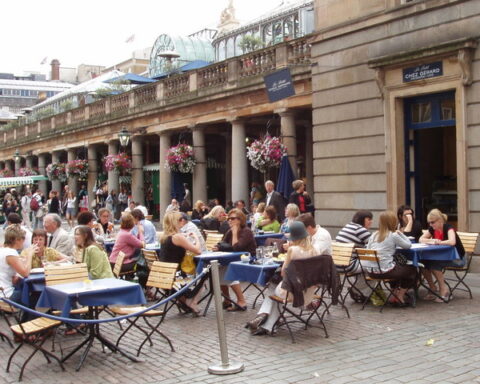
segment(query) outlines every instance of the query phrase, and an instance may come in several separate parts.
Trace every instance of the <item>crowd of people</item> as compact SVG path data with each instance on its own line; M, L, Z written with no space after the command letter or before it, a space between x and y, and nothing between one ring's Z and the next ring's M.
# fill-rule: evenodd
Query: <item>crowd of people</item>
M4 247L0 249L0 282L6 296L20 301L19 290L15 288L19 276L27 277L31 270L50 263L73 262L85 262L92 279L112 277L112 270L121 252L125 255L121 271L132 271L141 256L141 248L159 242L159 261L179 263L179 273L194 274L193 257L206 251L204 231L216 231L224 235L222 240L214 247L214 251L237 251L255 254L257 247L255 237L257 233L283 233L283 238L276 243L286 255L281 275L292 260L332 254L332 238L329 232L316 223L312 211L312 205L303 181L297 179L293 184L294 191L288 201L276 191L273 181L265 182L265 193L262 197L257 184L252 190L249 209L244 201L231 202L224 208L216 199L207 203L196 201L191 212L185 213L176 199L166 208L163 223L163 232L160 238L153 223L148 218L147 208L125 198L123 189L117 197L114 190L100 203L96 202L96 209L76 209L76 203L85 199L84 187L76 196L66 186L61 197L56 191L51 191L46 201L40 192L27 190L21 197L13 191L5 195L3 207L6 215ZM447 217L435 208L428 215L428 227L425 232L409 206L401 206L396 214L390 211L381 212L378 219L378 230L372 233L373 213L361 209L338 233L334 240L341 243L353 243L355 248L376 249L380 263L360 263L354 256L345 271L359 276L355 289L351 291L352 299L363 303L368 295L366 283L360 276L365 269L373 277L391 279L396 284L392 304L408 305L408 290L414 286L417 270L410 266L397 263L394 256L398 247L409 248L413 241L434 245L441 244L455 246L461 260L451 261L428 261L423 272L432 293L424 298L443 302L448 299L449 293L442 271L448 265L460 266L464 261L464 249L455 229L447 223ZM224 309L231 311L246 310L247 303L239 281L227 281L225 277L226 267L220 267L220 274ZM267 294L257 316L246 325L254 335L270 334L279 315L276 307ZM197 315L200 311L198 304L202 289L200 284L178 300L186 311ZM280 285L270 284L270 293L284 298L286 292ZM114 246L108 253L103 244L114 239ZM62 229L62 213L71 230ZM311 303L311 291L304 293L305 303ZM115 225L118 207L122 208L119 218L119 227ZM231 299L230 290L235 294L235 300ZM139 282L144 286L145 278Z

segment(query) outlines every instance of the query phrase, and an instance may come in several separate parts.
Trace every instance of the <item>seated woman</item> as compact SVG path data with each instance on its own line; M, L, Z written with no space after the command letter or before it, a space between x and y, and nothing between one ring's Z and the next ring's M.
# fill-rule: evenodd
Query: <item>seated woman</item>
M399 222L398 229L408 237L414 237L415 241L418 242L423 233L422 230L422 226L419 220L416 220L412 208L407 205L403 205L398 208L397 213L397 218Z
M235 208L230 211L227 219L230 228L224 236L222 240L214 249L216 251L224 251L247 252L254 256L256 249L256 243L253 233L246 225L246 215L239 209ZM231 282L223 280L223 277L226 271L226 267L220 265L221 287L224 297L228 298L230 297L229 288L229 284L238 299L235 306L229 300L224 301L223 306L229 311L245 310L247 309L245 297L242 292L242 289L238 281Z
M109 259L112 269L115 265L119 252L124 252L125 256L122 267L121 272L131 271L134 267L141 250L145 245L144 239L142 230L136 236L130 233L131 229L136 225L133 216L129 213L124 213L121 218L120 229L111 253Z
M407 290L413 287L416 279L416 269L412 266L395 264L394 256L397 247L408 249L411 247L411 242L404 234L397 230L397 219L395 213L391 211L383 211L379 217L379 230L372 235L369 240L366 248L376 250L379 261L380 271L376 262L362 262L363 269L366 268L372 278L387 278L399 281L399 287L394 290L395 296L391 298L391 302L405 305L405 294Z
M80 225L76 227L74 235L76 246L80 249L82 254L81 261L82 263L86 263L89 275L91 279L114 278L107 255L103 249L95 242L91 228L86 225Z
M201 219L200 227L204 230L208 230L217 231L221 233L226 233L229 227L226 221L227 216L224 207L217 205L212 208L210 212Z
M427 218L429 226L428 231L421 236L420 243L435 245L450 245L455 247L461 260L448 261L427 260L423 261L425 268L423 272L430 288L434 292L438 292L440 298L430 293L424 299L431 300L435 299L435 302L442 303L449 300L450 293L443 274L443 268L451 266L458 267L464 265L465 261L465 251L463 245L454 228L449 224L447 224L447 216L437 209L433 209L428 213ZM438 283L438 290L435 284L432 277L432 272Z
M100 236L104 238L106 238L113 233L114 227L114 223L110 222L111 212L106 208L101 208L98 212L98 216L99 220L97 222L94 229L95 233L95 235Z
M295 180L292 184L294 191L290 194L289 199L289 203L296 204L302 214L304 213L311 212L315 209L314 208L311 202L311 198L305 190L305 183L301 180Z
M35 229L32 234L32 244L36 245L35 251L32 258L31 268L43 268L45 262L69 261L65 257L61 255L58 251L50 247L46 247L47 241L47 232L43 229ZM21 254L21 257L26 258L28 252L30 252L30 249L24 249Z
M208 208L202 200L197 200L193 208L192 213L191 219L194 220L199 220L203 218L207 213L208 215Z
M251 226L252 230L255 230L256 229L256 225L258 221L261 217L263 217L265 211L266 205L264 202L262 202L257 205L255 210L251 218Z
M300 211L297 205L293 203L291 203L286 206L285 211L285 219L282 224L280 230L280 232L285 233L289 233L290 231L289 227L295 220L300 214Z
M284 298L286 297L286 292L279 283L276 287L269 286L269 293L265 294L265 298L260 308L256 318L246 324L246 328L249 328L253 335L263 335L271 333L275 324L279 318L278 305L269 296L274 295ZM291 224L290 229L290 241L285 262L283 264L281 274L283 278L286 268L292 260L306 258L315 256L317 253L311 243L307 230L302 222L296 221ZM314 293L317 287L312 287L304 292L304 300L306 304L312 301Z
M273 232L278 233L280 230L280 224L277 219L277 213L273 205L266 207L263 215L257 222L257 228L264 231L269 232Z
M25 238L25 231L21 229L19 225L9 225L4 232L4 246L0 248L0 286L4 291L0 295L10 299L15 302L23 304L21 299L22 295L21 290L16 290L15 285L19 279L17 274L23 277L29 276L32 263L32 259L37 247L35 244L25 250L24 258L19 256L18 251L22 249ZM22 322L30 319L30 316L24 314L22 317ZM29 307L34 307L35 303L30 303Z
M179 268L186 254L186 251L190 251L195 255L201 254L200 241L194 233L189 234L193 239L195 241L190 241L185 234L180 232L181 227L185 224L181 212L172 211L165 214L163 221L163 234L161 240L160 238L161 246L159 260L164 262L177 263ZM198 284L196 288L189 292L183 297L179 299L191 310L194 316L198 316L200 312L198 305L198 299L200 295L200 289L202 284Z

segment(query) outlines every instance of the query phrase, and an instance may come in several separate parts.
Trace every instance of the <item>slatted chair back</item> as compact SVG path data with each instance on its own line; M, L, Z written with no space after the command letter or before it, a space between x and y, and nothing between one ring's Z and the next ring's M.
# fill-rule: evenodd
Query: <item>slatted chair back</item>
M113 273L116 278L120 277L123 263L125 256L126 256L124 252L120 251L117 256L117 258L113 269Z
M462 243L466 253L473 253L475 249L479 234L480 233L462 232L457 232L458 235Z
M144 257L147 264L149 271L151 268L153 263L158 260L157 252L154 250L152 250L142 249L142 253Z
M352 243L346 243L332 242L332 257L333 261L336 266L345 267L349 265L353 254L354 244Z
M172 289L175 279L176 272L178 268L178 263L170 263L157 261L153 261L148 278L147 287L151 287L160 289L164 290L168 290Z
M206 247L208 251L212 251L215 246L222 240L223 236L224 235L218 232L211 233L213 232L208 232L205 244L206 242Z
M86 279L88 279L88 271L87 266L84 262L79 264L60 266L45 266L45 281L47 286L69 283L78 282L82 282Z
M360 262L365 261L376 263L377 263L379 269L379 258L378 258L376 250L371 249L357 248L355 250L360 261Z

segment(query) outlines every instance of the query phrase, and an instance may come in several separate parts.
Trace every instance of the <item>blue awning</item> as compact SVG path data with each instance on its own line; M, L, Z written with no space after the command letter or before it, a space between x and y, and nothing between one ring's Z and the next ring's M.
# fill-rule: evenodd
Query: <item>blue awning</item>
M142 76L132 73L128 73L121 76L110 79L105 81L105 83L112 83L116 82L134 84L143 84L155 82L155 80L153 79Z
M183 72L185 72L191 70L197 69L210 65L211 63L206 61L200 60L194 60L178 68L178 71Z

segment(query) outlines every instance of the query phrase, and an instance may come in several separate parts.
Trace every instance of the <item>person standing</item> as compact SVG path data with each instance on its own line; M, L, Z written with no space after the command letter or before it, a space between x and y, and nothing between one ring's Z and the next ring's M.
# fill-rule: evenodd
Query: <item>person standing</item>
M45 215L46 211L44 205L43 197L42 195L42 191L38 190L32 195L32 200L33 200L37 201L33 204L31 200L30 206L32 210L34 217L33 229L42 228L43 228L43 216Z
M86 189L86 186L83 184L77 196L78 204L80 213L81 212L88 211L89 206L88 201L88 193Z
M32 194L30 190L27 190L25 194L22 198L21 200L22 216L23 222L26 227L30 229L32 228L31 217L31 213L32 213L30 205L32 197Z
M53 189L50 193L50 197L48 207L48 213L52 213L55 214L60 215L60 202L57 195L58 195L58 192L54 190Z
M289 197L289 203L293 203L298 206L301 214L314 211L313 205L312 205L310 196L308 194L305 190L305 183L301 180L296 180L291 184L294 190Z
M273 205L278 215L279 221L282 222L285 218L284 214L285 208L286 203L284 197L278 192L274 190L275 185L271 180L265 181L265 188L267 193L265 199L266 206Z

